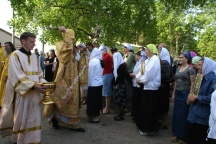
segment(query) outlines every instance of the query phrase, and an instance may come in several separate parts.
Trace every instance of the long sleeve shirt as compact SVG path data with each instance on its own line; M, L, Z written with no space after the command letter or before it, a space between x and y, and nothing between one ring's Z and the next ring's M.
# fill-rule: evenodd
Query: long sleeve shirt
M118 75L115 81L114 82L114 86L116 86L118 84L125 84L126 70L127 72L126 68L126 64L124 63L122 63L117 70L117 73Z
M140 82L144 84L144 90L158 90L158 89L161 84L161 72L160 59L155 55L152 56L152 57L145 60L145 71L143 76L140 71L139 74L136 75L136 79L137 77L140 81Z
M194 103L190 105L189 115L188 116L187 120L191 123L195 123L204 125L208 125L209 118L210 112L210 108L211 96L214 91L214 86L216 83L216 76L214 72L211 72L205 75L204 76L201 84L200 89L198 96L198 100Z
M215 139L216 139L216 108L215 110L216 104L216 90L212 93L211 100L211 111L209 119L209 129L208 138Z
M103 68L101 66L100 60L95 58L91 59L93 60L90 60L89 64L88 79L88 86L99 86L103 85L102 77L103 73Z

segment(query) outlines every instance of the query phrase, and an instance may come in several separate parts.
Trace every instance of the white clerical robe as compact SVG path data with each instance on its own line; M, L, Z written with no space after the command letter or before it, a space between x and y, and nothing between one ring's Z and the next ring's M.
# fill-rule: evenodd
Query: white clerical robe
M8 75L8 79L6 87L5 98L1 112L0 117L0 135L5 136L12 134L12 142L17 142L15 143L19 144L40 143L41 139L41 107L39 103L41 99L40 94L36 89L32 89L36 82L46 82L42 77L43 73L40 67L37 56L34 54L28 55L24 53L19 50L14 51L12 54L9 62Z

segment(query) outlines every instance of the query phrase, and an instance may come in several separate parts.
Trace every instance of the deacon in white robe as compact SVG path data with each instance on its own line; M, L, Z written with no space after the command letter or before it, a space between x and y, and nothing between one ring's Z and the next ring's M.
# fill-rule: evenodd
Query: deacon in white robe
M40 92L35 88L36 82L47 82L43 78L43 73L40 67L39 61L37 56L29 51L27 51L22 47L21 49L16 51L12 53L9 63L8 73L8 79L6 87L5 100L1 111L0 118L0 135L3 137L8 135L12 135L12 141L18 144L41 143L41 109L40 100L41 102Z

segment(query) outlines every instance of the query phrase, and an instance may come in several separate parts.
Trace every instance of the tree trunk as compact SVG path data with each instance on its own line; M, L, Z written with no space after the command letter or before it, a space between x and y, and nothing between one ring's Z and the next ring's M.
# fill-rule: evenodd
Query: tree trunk
M179 40L180 36L177 35L176 38L176 49L175 54L177 57L179 50Z

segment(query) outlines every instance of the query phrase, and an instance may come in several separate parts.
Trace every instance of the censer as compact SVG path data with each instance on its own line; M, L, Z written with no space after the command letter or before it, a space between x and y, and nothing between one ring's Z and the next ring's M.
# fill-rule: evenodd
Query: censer
M42 100L41 99L41 103L46 104L53 104L54 103L50 97L50 93L54 91L56 87L56 83L54 82L46 82L42 83L37 83L38 85L42 85L47 87L47 88Z

